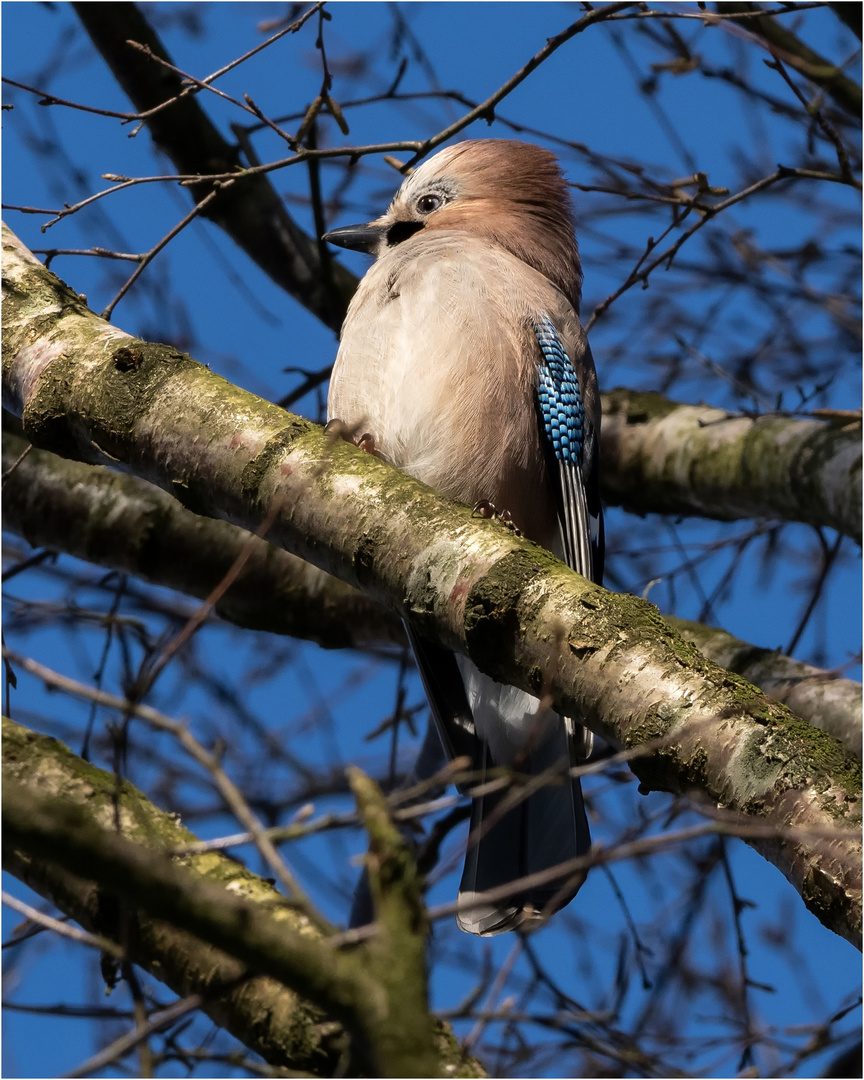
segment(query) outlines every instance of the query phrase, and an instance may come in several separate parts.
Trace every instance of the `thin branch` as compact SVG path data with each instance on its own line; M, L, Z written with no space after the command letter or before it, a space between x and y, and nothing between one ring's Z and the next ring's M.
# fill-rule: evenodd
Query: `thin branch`
M117 304L126 294L135 282L160 251L208 207L207 206L219 195L221 190L230 186L231 181L227 181L222 185L217 187L193 206L180 222L175 225L157 244L141 257L135 270L101 313L102 319L109 320Z
M193 994L152 1015L147 1022L121 1037L74 1069L61 1075L65 1078L92 1077L97 1071L119 1060L149 1037L187 1015L201 1008L205 998L199 994Z
M506 900L512 895L581 874L597 866L644 857L653 853L710 836L725 836L743 839L786 839L800 842L807 834L828 839L849 838L849 831L834 829L802 830L794 826L784 827L739 821L735 822L708 822L608 847L593 845L590 852L482 893L476 893L469 904L464 898L429 908L428 919L432 921Z
M4 904L26 917L29 921L79 943L109 954L119 959L125 958L125 951L114 942L102 936L92 934L47 915L13 896L4 890L0 895Z
M431 150L447 141L479 118L491 123L494 118L495 106L506 97L561 46L596 23L607 20L617 13L634 6L634 2L614 2L590 11L562 32L548 39L547 44L532 57L525 65L484 101L458 120L422 143L412 159L407 163L406 168L410 168Z
M656 245L652 239L636 266L622 285L596 306L585 328L588 333L595 323L617 299L638 283L646 284L652 272L665 263L668 268L683 245L720 213L745 199L765 190L782 181L797 178L816 179L846 184L861 189L860 181L852 181L841 175L812 170L780 166L776 172L764 177L719 203L708 206L694 202L691 207L700 213L700 219L689 228L672 244L643 268L639 269L646 257Z
M47 106L52 105L59 105L67 107L83 112L129 121L138 119L138 113L123 112L85 105L78 102L73 102L4 76L0 82L4 83L38 96L41 98L38 104Z

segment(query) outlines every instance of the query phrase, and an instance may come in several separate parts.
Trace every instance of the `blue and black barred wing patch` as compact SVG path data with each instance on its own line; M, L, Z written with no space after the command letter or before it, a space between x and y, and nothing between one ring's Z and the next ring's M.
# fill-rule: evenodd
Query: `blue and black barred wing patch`
M534 321L533 328L541 353L537 391L537 406L543 444L558 505L559 524L565 560L570 567L589 579L593 577L593 564L589 518L583 472L583 447L585 428L585 409L577 373L554 324L545 316Z

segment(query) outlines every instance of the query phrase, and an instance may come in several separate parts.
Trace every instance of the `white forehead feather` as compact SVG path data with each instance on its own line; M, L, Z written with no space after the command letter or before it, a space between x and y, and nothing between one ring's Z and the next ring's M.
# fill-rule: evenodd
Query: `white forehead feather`
M394 197L394 202L409 200L421 191L426 189L437 181L444 180L447 175L449 167L454 158L465 152L465 143L448 147L440 151L424 162L418 167L405 179Z

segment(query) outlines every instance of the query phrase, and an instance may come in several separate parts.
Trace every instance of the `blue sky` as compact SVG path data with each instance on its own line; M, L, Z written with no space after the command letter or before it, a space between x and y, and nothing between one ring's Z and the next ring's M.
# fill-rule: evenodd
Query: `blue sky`
M645 78L661 52L630 26L622 26L618 42L609 32L589 31L563 47L498 108L498 116L589 146L595 153L648 164L653 175L666 180L691 173L693 160L715 185L737 188L743 168L736 147L746 142L755 168L768 172L798 154L801 133L781 116L748 109L738 92L713 78L661 78L653 104L638 92L633 67ZM199 220L145 271L142 287L118 304L112 320L141 336L187 343L196 358L253 392L277 401L293 385L286 367L321 368L335 356L336 336L282 292L216 229ZM344 103L386 88L404 54L410 59L400 90L458 89L470 99L483 100L579 14L578 4L416 3L401 8L409 34L391 55L393 9L381 3L337 3L324 32L336 100ZM237 684L246 706L315 762L333 755L379 769L388 747L363 740L393 705L395 665L221 628L211 635L209 661L227 677L256 663L265 673ZM758 906L745 912L754 981L774 984L776 993L755 994L754 1007L765 1023L804 1024L842 1007L859 985L859 955L812 919L779 874L742 844L730 846L731 867L744 895ZM3 203L53 209L107 186L100 174L147 175L173 170L154 158L146 131L134 136L114 118L36 105L31 94L7 89L14 111L4 114ZM5 76L81 103L125 111L129 103L82 33L68 4L3 3L3 68ZM111 196L41 233L48 216L5 212L6 222L32 247L147 249L188 211L188 197L177 186L150 184ZM560 921L572 932L565 937L554 923L536 937L537 948L572 995L594 1009L605 1003L621 940L623 915L606 876L596 871ZM715 606L718 621L744 639L773 648L788 642L806 599L800 587L813 555L809 529L790 527L787 560L770 573L757 546L741 558L730 592ZM257 24L283 15L282 4L145 5L179 67L202 77L263 40ZM659 286L626 293L591 333L601 387L655 388L664 298ZM275 117L301 109L320 90L321 70L312 24L227 75L218 85L233 96L249 93L264 112ZM860 554L848 543L844 563L830 578L827 600L801 641L796 655L860 678ZM617 243L640 251L655 225L636 207L631 215L608 218L602 196L574 190L585 278L585 314L620 283L620 264L609 258ZM4 1073L19 1076L57 1075L91 1052L90 1034L81 1022L7 1013ZM681 296L692 294L694 322L718 303L698 343L702 356L722 356L760 340L766 317L743 293L718 297L695 288L685 260L669 271ZM426 137L462 114L456 102L420 101L397 109L393 102L345 110L351 129L347 141L332 124L321 135L334 146ZM304 844L296 862L331 919L344 919L359 837L350 834ZM788 200L771 196L728 211L722 228L764 248L791 247L810 236L814 221ZM474 963L486 947L499 964L513 946L512 937L482 946L444 925L438 928L432 990L435 1006L452 1007L475 983ZM635 917L680 919L685 875L672 858L615 870ZM15 998L26 1002L83 1001L96 976L63 946L31 964ZM103 638L54 626L39 628L11 644L78 678L93 673ZM767 93L793 100L777 78L734 30L709 32L692 22L678 28L718 66L739 60ZM334 226L366 219L382 211L400 178L381 158L365 159ZM129 266L61 255L52 267L99 311L118 289ZM595 783L594 838L607 843L626 828L629 813L663 813L653 800L634 799L632 784ZM657 524L611 512L612 557L634 592L646 587L634 567L662 532ZM837 184L813 189L813 200L831 199L832 214L820 216L820 241L833 253L860 240L856 193ZM155 692L159 705L183 711L202 734L218 734L227 717L170 671ZM51 720L71 744L87 710L49 697L22 678L12 715ZM694 359L669 393L679 399L740 408L729 381ZM809 41L831 57L851 54L855 42L826 11L796 15ZM306 171L289 168L270 177L303 228L312 233ZM859 369L853 357L817 399L821 405L850 409L860 404ZM702 602L685 580L656 586L650 598L666 612L694 618ZM750 527L685 521L677 535L691 553ZM812 327L815 364L829 365L826 318L816 307L789 313ZM8 593L38 600L62 598L61 585L24 575ZM594 174L584 153L562 146L561 163L573 183L591 184ZM696 1043L728 1029L725 1018L696 1019L697 1007L686 1021ZM704 925L696 962L711 966L717 937L731 932L727 910L725 929ZM765 372L766 390L794 406L797 392L780 370ZM263 787L289 783L278 762L265 761L247 783ZM227 136L238 112L209 96L201 101ZM708 1075L729 1075L735 1064L702 1049L697 1064ZM628 988L621 1016L636 1016L645 998L635 980ZM262 159L286 156L285 146L273 135L254 144ZM771 947L780 924L794 927L794 954ZM728 564L708 561L700 581L707 592L720 580ZM431 904L452 900L456 883L452 873L432 889ZM337 887L315 881L317 864L338 864ZM505 126L475 123L468 137L512 135ZM207 31L190 34L176 16L194 9ZM232 827L213 814L200 824L202 836ZM374 71L360 78L349 60L370 54ZM366 258L339 252L346 265L362 275ZM308 398L296 407L314 416L317 402ZM6 935L19 918L4 911ZM324 166L325 182L335 182L335 168ZM212 806L203 786L194 797ZM834 281L829 260L823 285ZM693 244L694 265L705 249ZM134 779L146 787L145 766ZM409 697L420 702L416 680Z

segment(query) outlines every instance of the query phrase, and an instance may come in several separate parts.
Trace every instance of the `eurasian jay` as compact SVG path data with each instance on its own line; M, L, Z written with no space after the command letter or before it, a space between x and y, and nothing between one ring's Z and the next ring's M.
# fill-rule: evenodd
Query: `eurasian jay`
M326 241L377 256L350 303L330 383L327 415L392 464L451 497L489 512L493 509L586 578L601 581L604 539L598 483L599 399L592 356L578 316L582 278L569 191L553 153L518 140L465 141L442 150L407 176L384 215L370 223L333 230ZM586 853L591 843L580 783L565 772L590 752L590 737L575 720L557 715L525 691L495 683L472 663L408 630L441 743L450 757L468 753L477 772L503 767L534 776L558 766L558 778L509 809L499 808L508 791L474 797L457 920L462 930L488 936L549 915L570 901L584 879L523 889L505 900L482 904L475 895Z

